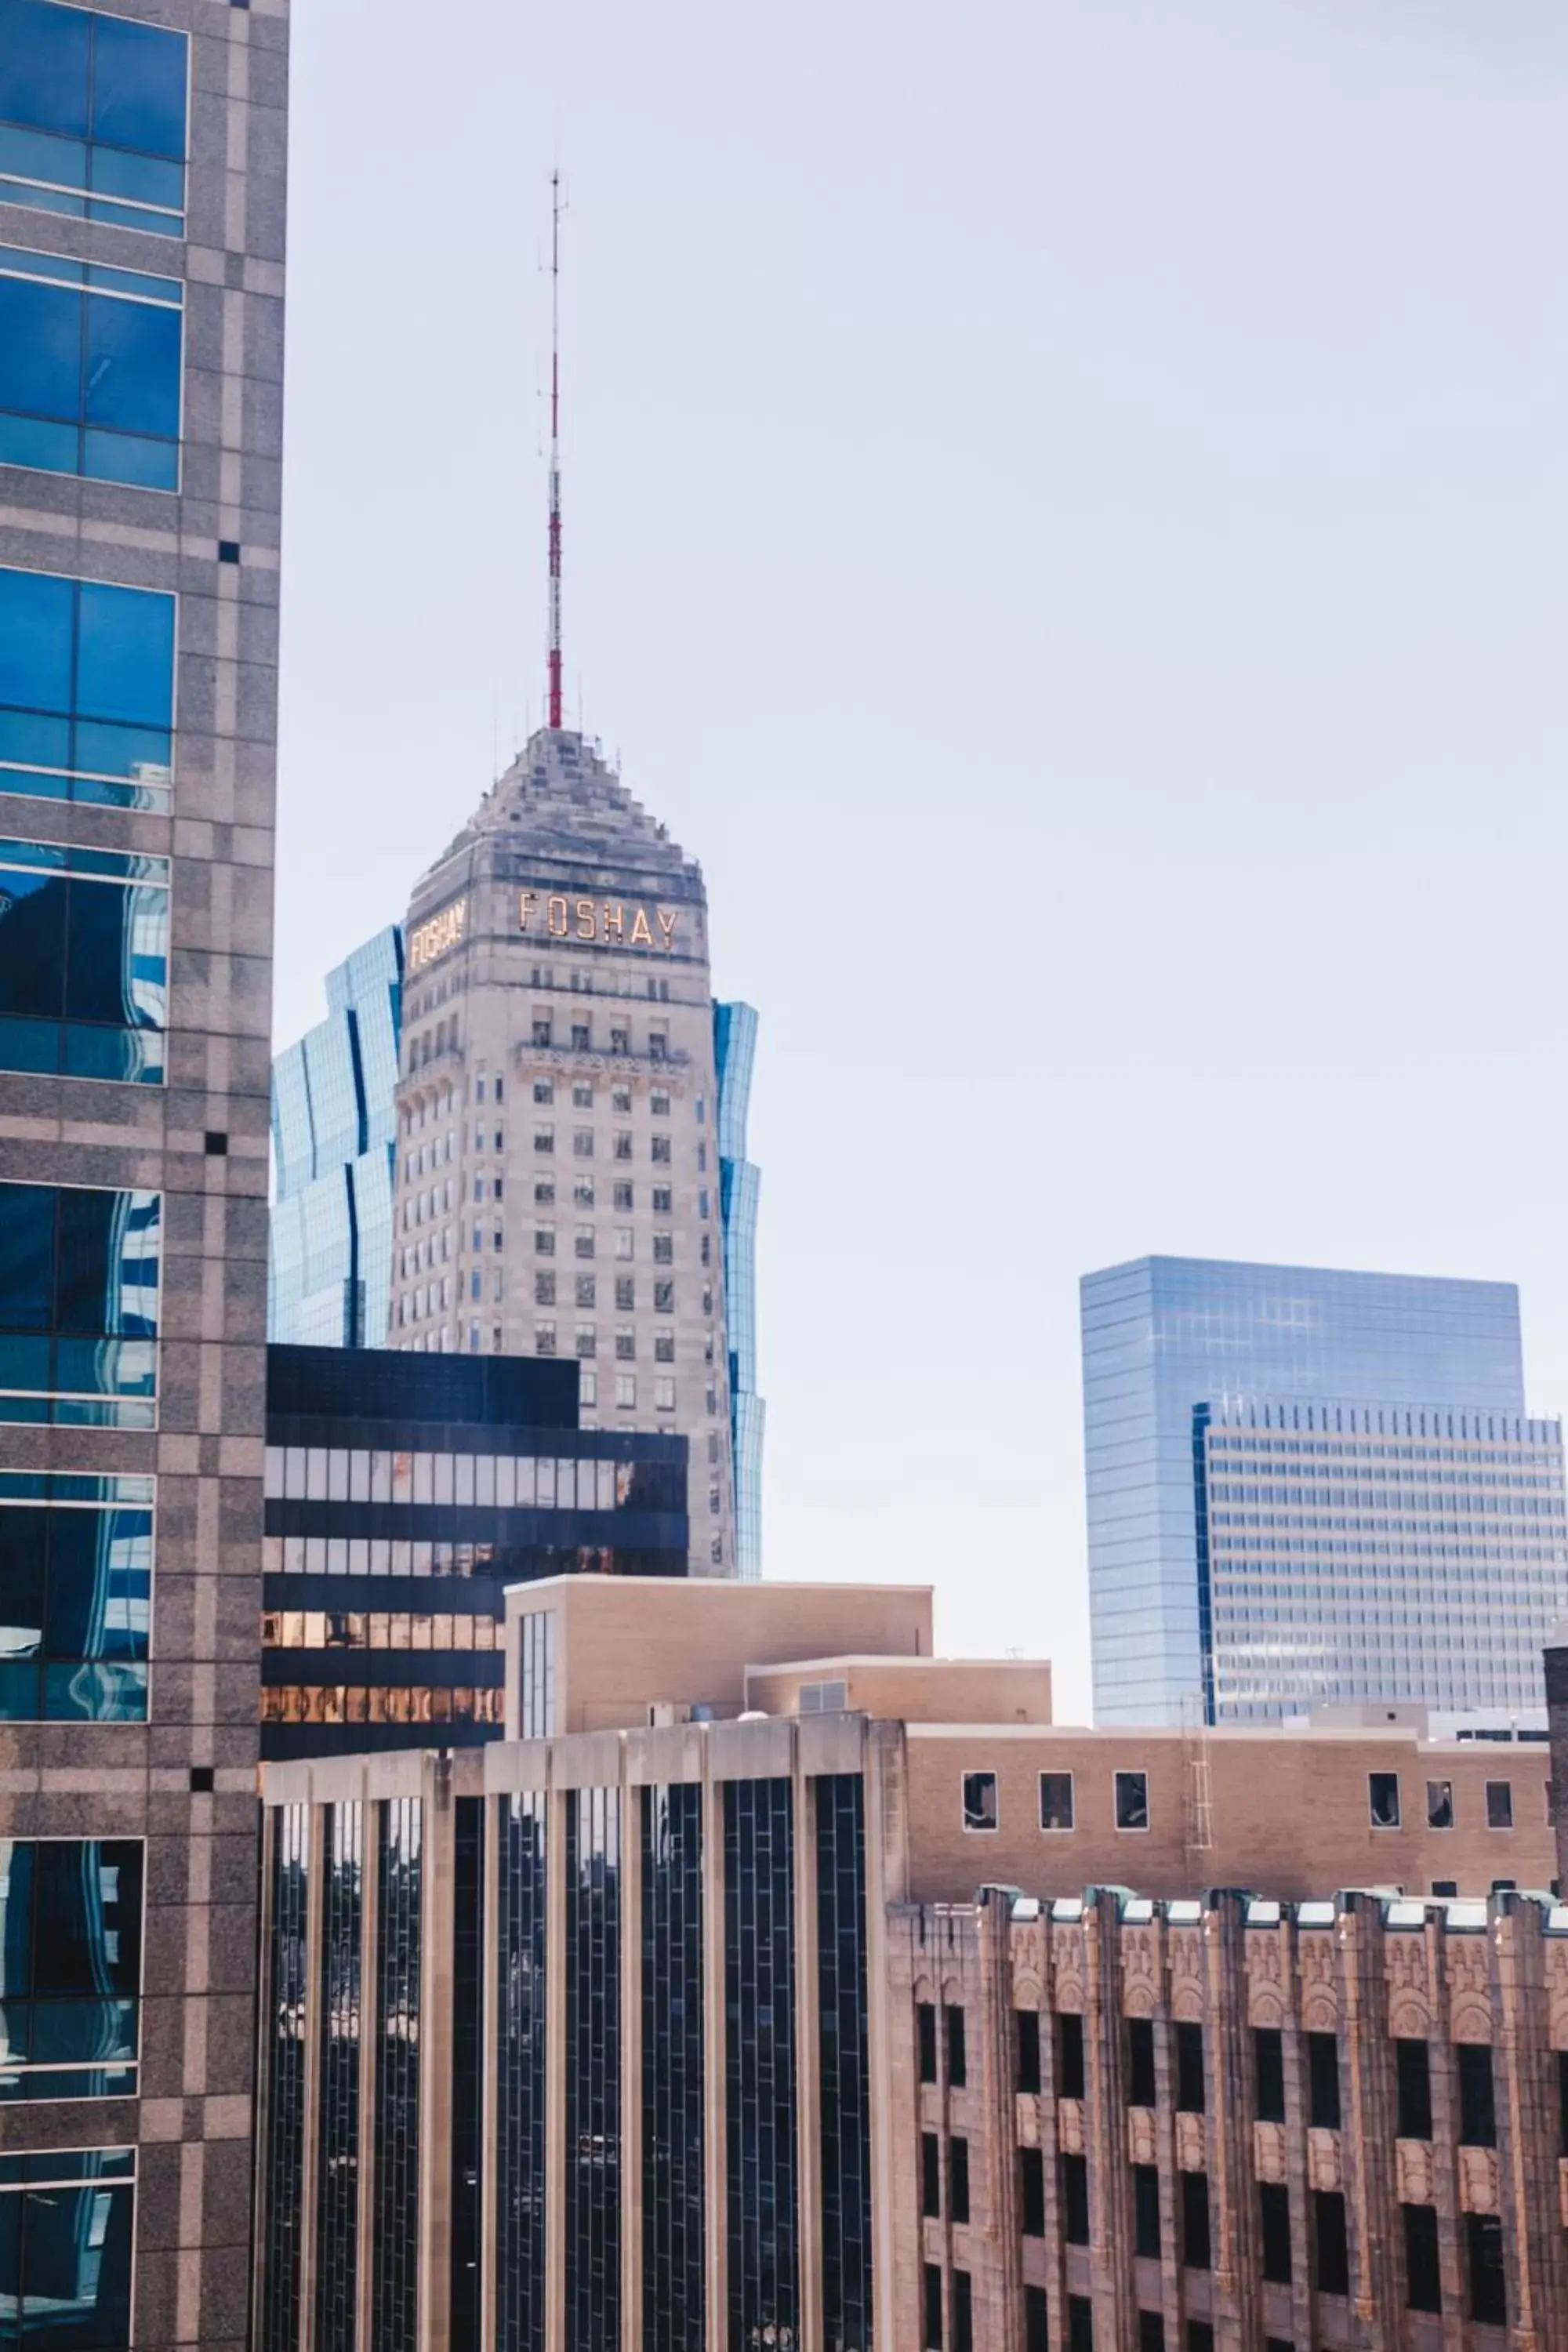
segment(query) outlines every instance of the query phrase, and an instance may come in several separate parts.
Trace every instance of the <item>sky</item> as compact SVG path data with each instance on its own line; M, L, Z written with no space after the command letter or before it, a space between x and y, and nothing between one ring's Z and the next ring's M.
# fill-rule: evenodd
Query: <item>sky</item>
M751 1150L763 1168L759 1284L768 1575L931 1581L942 1649L1054 1659L1058 1719L1086 1720L1089 1703L1077 1286L1082 1272L1153 1251L1513 1279L1521 1286L1531 1407L1568 1410L1563 927L1568 348L1568 14L1543 0L821 0L741 10L729 0L340 0L295 13L276 1018L279 1044L321 1015L324 971L405 906L410 887L542 713L549 172L563 170L567 703L707 876L717 990L760 1008Z

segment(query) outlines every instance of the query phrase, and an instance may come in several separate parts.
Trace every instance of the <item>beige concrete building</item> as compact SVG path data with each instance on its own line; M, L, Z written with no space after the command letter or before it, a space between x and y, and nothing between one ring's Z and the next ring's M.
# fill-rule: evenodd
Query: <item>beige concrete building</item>
M309 2351L610 2347L999 2352L1360 2347L1366 2352L1500 2352L1500 2300L1556 2346L1563 2255L1556 2133L1568 2054L1568 1907L1503 1885L1544 1886L1554 1866L1541 1750L1433 1744L1411 1723L1300 1732L1103 1733L1052 1726L1048 1667L937 1658L924 1588L639 1583L574 1576L509 1594L506 1741L478 1753L346 1759L267 1768L261 2231L294 2284L294 2339Z
M735 1573L735 1541L712 1005L702 874L622 785L589 739L567 730L540 730L416 887L407 917L390 1336L394 1347L576 1358L586 1426L678 1430L690 1439L691 1573L706 1578Z

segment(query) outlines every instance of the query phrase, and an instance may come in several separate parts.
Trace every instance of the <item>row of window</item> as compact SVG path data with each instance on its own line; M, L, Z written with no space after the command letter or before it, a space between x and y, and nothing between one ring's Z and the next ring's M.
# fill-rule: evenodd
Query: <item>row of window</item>
M504 1694L500 1688L456 1689L309 1685L266 1687L261 1692L260 1721L264 1725L403 1725L470 1722L496 1727L504 1719Z
M998 1776L994 1771L980 1770L962 1775L962 1818L966 1832L989 1832L1000 1830ZM1113 1813L1115 1829L1128 1832L1150 1829L1149 1775L1143 1770L1129 1769L1113 1772ZM1069 1771L1039 1773L1039 1829L1047 1832L1072 1832L1075 1827L1075 1775ZM1400 1775L1389 1772L1369 1773L1369 1821L1372 1828L1397 1830L1402 1826ZM1458 1811L1451 1780L1426 1780L1426 1828L1445 1832L1458 1827ZM1489 1779L1485 1785L1486 1826L1492 1831L1511 1831L1515 1826L1512 1780ZM1542 1783L1547 1826L1555 1821L1552 1782Z
M510 1508L610 1509L625 1507L631 1498L638 1465L564 1457L268 1445L265 1459L265 1492L268 1499Z
M596 1107L596 1089L591 1081L574 1080L569 1090L573 1108L590 1111ZM611 1115L631 1116L634 1107L634 1089L628 1085L616 1084L610 1089ZM531 1085L532 1101L537 1106L550 1106L555 1101L557 1089L553 1077L542 1075L534 1076ZM657 1087L650 1089L647 1097L650 1114L656 1118L670 1117L672 1097L668 1088ZM700 1097L695 1108L698 1122L702 1123L705 1107ZM496 1149L501 1149L499 1134Z
M455 1201L454 1180L450 1180L404 1199L400 1213L401 1229L406 1233L453 1212ZM617 1213L632 1213L636 1205L635 1186L630 1181L617 1180L612 1185L611 1207ZM558 1197L553 1173L533 1178L532 1198L535 1207L554 1207ZM593 1209L597 1205L595 1179L579 1175L574 1181L571 1198L574 1207ZM654 1215L673 1214L673 1188L658 1182L650 1188L649 1203ZM699 1218L705 1223L710 1217L709 1191L703 1187L699 1193ZM476 1225L472 1247L479 1251L485 1246L482 1231Z
M556 1150L556 1129L553 1122L538 1122L532 1129L532 1151L539 1156L552 1156ZM655 1133L649 1139L649 1156L654 1166L671 1166L673 1158L673 1139L669 1134ZM572 1132L572 1150L574 1158L584 1160L595 1157L595 1129L577 1127ZM612 1133L610 1156L616 1161L630 1162L634 1158L635 1146L633 1131L619 1129ZM707 1171L707 1146L700 1140L697 1147L698 1172Z
M264 1612L260 1621L263 1648L316 1650L336 1648L405 1651L494 1652L504 1648L504 1630L491 1617L468 1613L343 1612L287 1611Z
M183 236L187 131L188 37L182 33L108 14L37 0L0 0L0 201L166 236Z

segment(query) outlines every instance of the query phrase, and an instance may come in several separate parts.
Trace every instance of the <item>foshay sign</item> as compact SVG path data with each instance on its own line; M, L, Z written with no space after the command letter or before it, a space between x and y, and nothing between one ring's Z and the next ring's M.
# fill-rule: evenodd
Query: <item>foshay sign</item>
M408 946L408 964L411 972L418 971L460 943L466 935L467 898L451 904L416 928L410 935Z
M519 927L521 932L616 947L673 949L679 917L674 910L619 901L545 894L525 889L519 892Z

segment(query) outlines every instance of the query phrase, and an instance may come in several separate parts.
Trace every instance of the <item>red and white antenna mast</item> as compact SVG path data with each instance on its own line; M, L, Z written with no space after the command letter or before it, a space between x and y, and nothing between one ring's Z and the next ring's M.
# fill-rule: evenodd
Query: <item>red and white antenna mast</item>
M552 282L552 359L548 548L549 604L547 724L552 731L563 728L562 538L562 499L559 432L560 415L559 236L562 204L559 170L552 174L552 214L551 269Z

